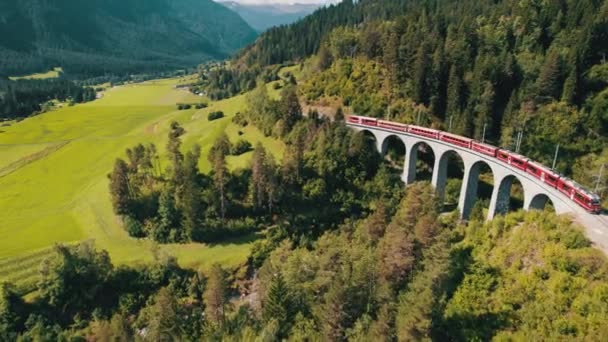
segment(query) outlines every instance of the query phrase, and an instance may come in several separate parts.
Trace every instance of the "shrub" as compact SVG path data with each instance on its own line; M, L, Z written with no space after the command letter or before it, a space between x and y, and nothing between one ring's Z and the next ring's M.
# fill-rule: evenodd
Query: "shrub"
M187 110L192 108L191 104L177 104L177 109L180 110Z
M248 122L245 116L245 115L240 112L237 112L234 117L233 116L232 122L243 127L247 126L248 124Z
M209 113L208 117L208 121L211 121L222 118L224 117L224 113L221 111L215 111L210 113Z
M126 231L128 232L129 236L139 238L145 237L145 232L143 227L141 223L135 219L129 216L125 216L124 219L124 226Z
M280 89L284 86L280 85L282 84L278 82L273 84L273 88L276 90Z
M201 109L209 107L208 106L208 104L206 103L197 103L196 105L195 103L195 108L197 109Z
M236 156L241 155L252 150L252 145L247 140L241 139L236 142L233 146L231 152L232 155Z

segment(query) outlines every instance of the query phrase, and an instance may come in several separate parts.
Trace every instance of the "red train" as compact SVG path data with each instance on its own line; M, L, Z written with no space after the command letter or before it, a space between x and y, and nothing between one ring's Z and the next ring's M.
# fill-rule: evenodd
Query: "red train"
M529 174L561 192L567 196L573 201L591 213L597 213L601 212L600 196L587 190L582 186L574 181L563 176L540 164L533 161L522 155L487 144L479 142L469 138L429 128L392 122L378 119L360 116L349 116L346 120L350 123L367 126L377 127L391 131L404 132L442 141L449 144L472 150L475 152L495 158L513 167L523 171Z

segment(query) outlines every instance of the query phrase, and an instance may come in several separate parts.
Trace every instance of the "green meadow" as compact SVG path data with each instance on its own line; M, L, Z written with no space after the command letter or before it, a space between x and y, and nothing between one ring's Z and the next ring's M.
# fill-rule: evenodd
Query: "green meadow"
M42 79L57 78L63 70L61 67L57 67L50 70L49 71L42 73L37 73L29 75L23 76L14 76L8 78L11 80L20 80L27 79L31 80Z
M177 257L181 265L203 269L216 262L231 265L242 263L248 255L254 235L214 245L194 244L157 246L152 241L132 239L123 230L119 221L113 214L108 192L107 174L111 171L115 158L124 156L125 149L139 143L155 143L162 154L165 149L169 124L173 119L183 125L187 132L183 137L185 150L196 144L201 145L203 153L199 166L205 172L211 168L205 156L215 139L225 131L233 142L242 138L253 143L262 142L280 158L284 147L281 142L264 136L254 127L238 127L231 122L232 116L245 108L245 95L211 103L207 109L177 111L175 104L179 102L195 103L202 100L188 92L173 87L180 80L170 79L116 87L108 90L101 99L85 104L64 108L27 119L3 128L0 134L0 205L2 216L0 223L0 280L7 279L25 283L31 282L38 264L48 253L50 247L56 243L74 243L79 241L93 239L98 247L108 251L114 263L140 263L152 260L155 249ZM251 152L237 157L230 157L228 161L231 168L247 167L251 156ZM227 117L211 122L207 121L207 113L221 109Z

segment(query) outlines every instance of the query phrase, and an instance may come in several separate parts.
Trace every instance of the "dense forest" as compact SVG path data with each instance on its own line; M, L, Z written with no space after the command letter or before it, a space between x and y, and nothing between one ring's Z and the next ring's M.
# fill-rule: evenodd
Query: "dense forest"
M234 77L243 74L241 70L267 69L278 63L301 62L305 78L299 88L299 95L304 103L341 105L348 112L437 127L478 139L486 132L485 140L504 148L515 149L518 134L524 136L519 151L550 166L557 144L561 147L556 168L592 188L601 165L607 162L606 138L608 131L608 64L605 57L608 52L608 3L604 1L401 1L397 0L346 2L319 10L298 23L273 29L261 35L254 45L243 50L228 67ZM237 89L231 84L214 83L209 92ZM242 78L232 77L237 84Z
M467 224L459 223L455 214L442 215L430 184L421 182L404 189L385 164L368 163L379 157L362 134L353 134L341 124L305 119L298 122L291 133L302 131L310 142L299 167L296 158L277 163L276 177L281 177L284 191L281 202L274 202L268 188L254 179L266 167L253 158L250 185L222 193L246 196L251 206L259 205L262 214L253 214L260 224L256 229L265 237L255 243L248 262L237 269L224 269L218 264L201 273L181 268L175 258L156 252L154 262L144 266L114 266L105 251L97 251L91 242L70 246L56 246L53 255L41 264L37 298L32 302L25 302L9 283L0 287L0 339L25 341L56 340L126 341L227 340L396 340L582 339L597 340L605 336L608 307L608 264L604 255L592 247L579 228L549 212L514 213L485 224L480 211ZM222 217L221 191L216 191L218 205L213 208L216 217ZM228 200L225 208L235 207L235 200ZM369 158L352 158L367 151ZM235 213L226 209L226 220ZM223 159L215 150L217 163ZM210 175L220 179L215 170Z
M20 80L12 81L0 79L0 119L15 119L24 118L33 114L42 112L51 107L50 102L54 100L62 102L67 102L71 104L91 101L96 99L96 92L94 88L78 85L72 81L61 79L33 80Z
M608 309L608 262L567 218L560 218L549 212L517 212L485 224L482 208L477 205L468 223L459 222L456 212L441 214L441 207L429 183L419 182L405 189L388 160L383 161L370 140L337 122L315 117L303 118L294 87L286 87L280 100L271 100L262 86L248 96L248 111L233 118L240 125L254 124L287 143L287 152L279 162L260 145L256 146L249 169L227 171L225 157L234 150L223 135L205 157L197 147L183 154L180 149L183 127L173 122L165 155L171 166L161 171L156 147L139 145L127 151L128 160L117 160L110 177L110 192L115 211L125 222L125 229L140 225L136 233L161 242L215 241L231 234L259 234L246 264L230 270L216 265L201 273L181 268L176 259L154 250L155 262L140 266L114 266L106 252L96 250L92 243L55 247L54 253L41 264L36 300L25 302L9 283L0 288L0 338L8 340L170 341L189 340L375 340L601 339L605 334ZM204 157L213 160L213 169L208 175L198 172L197 160Z

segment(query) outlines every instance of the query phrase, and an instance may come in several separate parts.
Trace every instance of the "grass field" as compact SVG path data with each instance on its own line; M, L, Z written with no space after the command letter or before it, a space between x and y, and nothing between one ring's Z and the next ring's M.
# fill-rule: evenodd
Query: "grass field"
M48 71L44 73L38 73L30 75L22 76L17 76L9 77L10 80L14 80L31 79L29 80L38 79L42 79L57 78L63 70L61 67L57 67L52 70Z
M169 123L174 120L180 122L187 132L184 136L184 149L188 149L196 143L200 144L204 153L199 165L203 171L208 171L210 166L205 155L216 138L225 131L233 142L240 138L250 141L254 146L260 140L280 158L284 147L280 142L264 136L253 127L239 128L230 121L235 113L244 110L245 96L210 103L209 109L177 111L174 104L178 102L197 102L199 98L183 90L173 89L178 80L172 79L118 87L108 90L103 98L90 103L64 108L28 119L4 128L4 132L0 134L0 206L2 213L0 224L0 280L9 279L27 283L36 274L33 270L49 247L56 243L70 243L93 238L99 248L108 250L114 263L140 263L152 260L153 241L132 239L126 234L113 214L108 192L107 173L111 171L115 159L124 155L124 149L139 143L155 143L160 151L164 154ZM212 246L200 244L164 245L159 248L177 257L181 265L206 268L216 261L232 266L243 262L248 254L253 237L247 237ZM247 167L251 152L237 157L229 157L230 168ZM227 116L211 122L207 121L207 113L221 109Z

